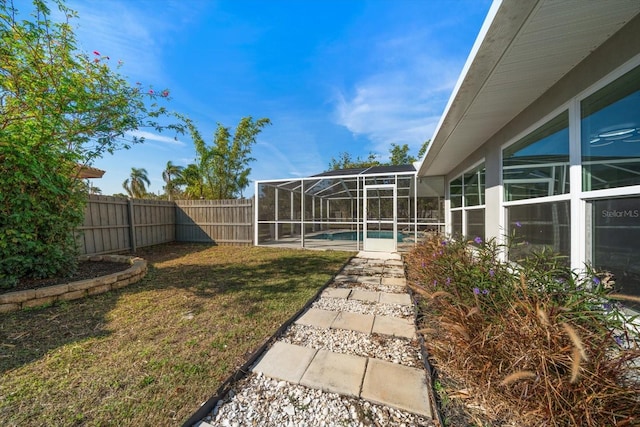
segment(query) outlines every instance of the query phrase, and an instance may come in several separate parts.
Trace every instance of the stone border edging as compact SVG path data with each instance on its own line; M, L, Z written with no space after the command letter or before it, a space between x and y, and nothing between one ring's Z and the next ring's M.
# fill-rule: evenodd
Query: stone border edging
M63 284L39 288L0 294L0 313L7 313L27 308L31 308L53 303L57 301L69 301L118 289L139 281L147 274L147 261L142 258L122 255L103 255L91 256L85 255L78 257L78 261L103 261L121 263L129 263L131 267L123 271L99 277Z

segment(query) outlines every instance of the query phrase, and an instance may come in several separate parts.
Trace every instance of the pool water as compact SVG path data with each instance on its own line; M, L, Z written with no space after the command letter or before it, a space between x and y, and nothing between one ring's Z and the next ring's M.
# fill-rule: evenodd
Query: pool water
M307 236L308 239L337 240L345 240L354 241L358 240L363 241L363 232L349 231L344 232L324 233L312 236ZM369 238L385 238L390 239L393 235L393 231L369 231L368 234ZM397 242L403 242L405 235L401 233L397 233Z

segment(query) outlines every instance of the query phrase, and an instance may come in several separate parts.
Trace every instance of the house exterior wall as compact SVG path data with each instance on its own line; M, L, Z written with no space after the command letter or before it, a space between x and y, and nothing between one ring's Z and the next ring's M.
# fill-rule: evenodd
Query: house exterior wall
M504 216L502 204L502 159L501 150L505 145L521 136L553 112L563 107L573 98L589 88L628 62L640 55L640 15L638 15L618 32L593 52L545 93L488 140L484 144L455 167L445 178L446 184L479 162L484 161L486 165L485 214L485 237L501 239L504 233ZM449 201L447 196L446 206L449 213ZM450 222L450 215L446 218Z
M640 175L635 166L640 156L640 147L635 136L632 142L608 142L626 145L622 150L618 145L596 148L594 136L605 138L604 127L590 128L589 134L582 136L584 120L590 121L592 113L584 112L583 102L606 102L601 99L609 96L611 83L625 81L635 100L632 108L617 110L613 120L603 122L612 125L610 131L628 130L640 135L640 113L637 109L637 81L640 71L640 16L639 14L555 84L450 171L445 177L447 231L454 234L460 230L470 238L477 236L477 213L464 206L461 210L459 200L466 200L466 196L458 193L466 189L467 176L471 182L474 176L468 172L482 170L476 174L484 179L484 199L480 204L484 212L484 238L501 242L520 225L520 215L524 216L529 224L537 223L537 233L555 233L553 250L569 255L570 268L580 271L587 263L612 272L621 280L623 292L640 296L640 258L636 236L640 234L640 197L640 185L637 177L625 183L607 178L614 175L602 174L602 170L624 169L627 175ZM569 149L558 169L566 179L561 190L551 189L544 196L524 196L519 200L509 193L510 200L504 200L514 183L502 179L515 169L503 174L503 164L514 161L516 148L505 151L558 119L565 120L563 130ZM521 160L541 162L539 167L548 167L557 153L553 150L522 155ZM605 214L624 216L615 220L606 219ZM592 97L597 101L588 101L590 96L605 87L604 92ZM601 182L592 188L595 178ZM516 171L527 170L515 165ZM538 244L545 245L543 237ZM547 145L556 148L564 145Z

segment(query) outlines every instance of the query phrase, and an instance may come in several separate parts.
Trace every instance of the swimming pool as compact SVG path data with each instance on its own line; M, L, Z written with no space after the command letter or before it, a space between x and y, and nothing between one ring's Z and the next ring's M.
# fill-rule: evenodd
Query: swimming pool
M335 240L346 240L350 241L363 240L363 232L349 231L342 232L337 232L323 233L311 236L307 236L308 239ZM385 238L390 239L393 235L393 231L369 231L367 235L371 238ZM397 235L397 242L403 242L403 239L408 236L402 233L398 232Z

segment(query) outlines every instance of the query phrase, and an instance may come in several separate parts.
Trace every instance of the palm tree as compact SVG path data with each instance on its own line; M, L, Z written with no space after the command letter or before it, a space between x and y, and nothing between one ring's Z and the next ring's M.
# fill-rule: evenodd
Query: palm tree
M174 191L177 183L176 178L178 181L182 174L184 167L175 165L169 160L166 165L165 169L162 173L162 178L166 183L165 190L168 196L168 200L171 200L173 191Z
M183 169L180 176L173 182L177 185L185 185L184 195L189 199L204 199L205 186L203 178L199 168L196 164L190 164L185 168Z
M101 195L102 194L102 190L98 187L94 186L90 183L89 184L89 194L97 195Z
M130 178L127 178L123 183L123 187L131 198L141 198L146 194L146 190L145 183L150 186L150 182L148 178L146 169L142 168L132 168L131 171Z

